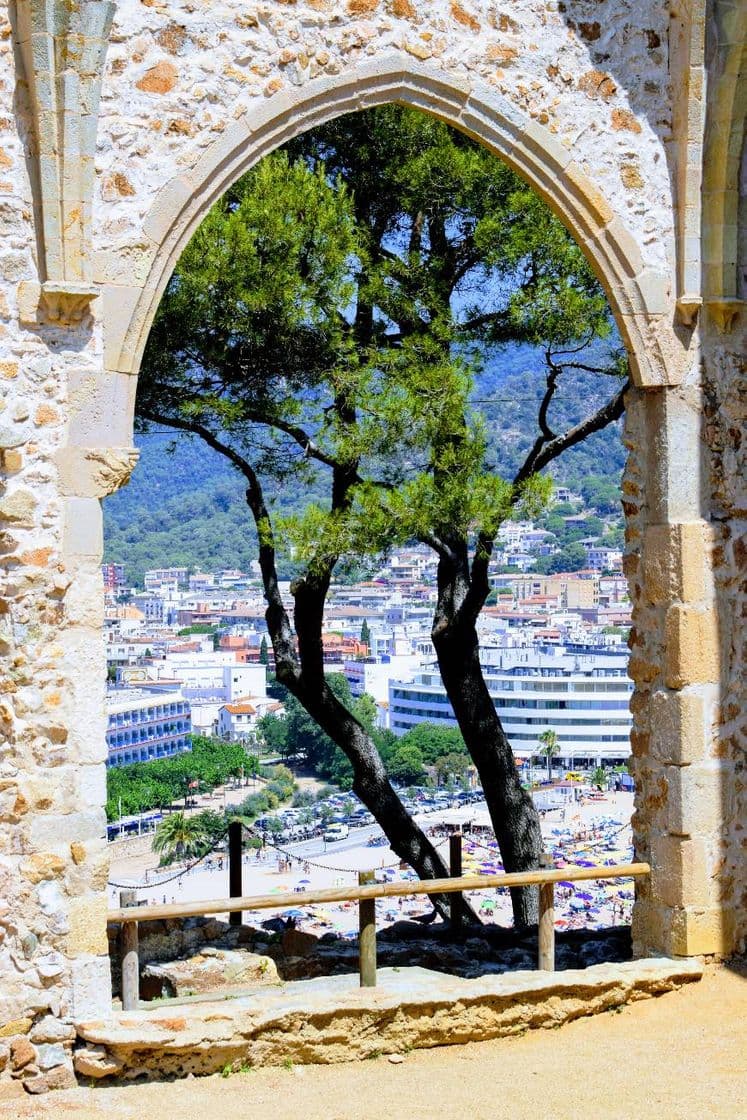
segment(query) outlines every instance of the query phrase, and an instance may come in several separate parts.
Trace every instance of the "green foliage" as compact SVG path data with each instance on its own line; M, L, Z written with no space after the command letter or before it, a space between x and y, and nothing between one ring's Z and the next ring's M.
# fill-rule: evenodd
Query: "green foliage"
M370 638L371 640L370 629L367 621L365 618L362 623L360 637L361 643L365 644L370 653Z
M458 728L443 726L431 722L425 721L416 725L397 740L400 747L415 747L420 751L425 764L432 765L445 756L463 756L468 762L469 758L462 734Z
M545 574L553 574L578 571L586 568L586 552L584 546L577 542L571 542L553 555L539 558L534 565L534 571Z
M170 415L187 424L206 424L252 463L259 475L279 481L293 474L306 494L322 468L311 469L314 459L350 467L361 479L343 502L311 499L303 511L275 519L296 569L310 571L331 557L343 564L416 536L469 534L476 525L490 537L512 511L512 486L488 464L488 427L472 406L476 375L490 353L512 341L545 348L562 365L563 347L574 346L574 359L588 340L607 348L598 358L607 372L622 373L605 298L580 249L544 204L504 165L483 148L435 118L390 106L342 118L309 132L260 162L216 204L185 250L163 300L147 346L138 392L138 413L145 419ZM524 497L528 509L547 499L546 489L530 481Z
M390 755L387 765L388 774L392 780L408 785L419 783L423 778L425 774L423 753L415 746L401 745Z
M177 632L178 636L201 635L215 634L218 628L217 626L205 623L197 623L181 629Z
M198 816L188 817L182 812L175 812L166 817L157 827L152 843L153 850L161 855L160 864L166 865L176 860L195 858L203 853L207 846L207 836L203 823Z
M258 760L247 753L241 745L207 737L192 735L192 750L169 758L107 769L107 820L116 820L121 815L130 815L168 806L187 795L189 782L197 781L201 790L211 790L227 781L230 777L248 776L258 771Z
M546 758L548 779L552 779L552 760L560 751L557 734L553 729L548 729L541 733L538 739L540 746L538 754Z
M604 767L598 766L593 771L591 775L591 782L594 787L600 791L607 790L607 773Z
M269 663L269 656L267 639L265 635L263 635L261 640L259 654L259 663L267 666Z

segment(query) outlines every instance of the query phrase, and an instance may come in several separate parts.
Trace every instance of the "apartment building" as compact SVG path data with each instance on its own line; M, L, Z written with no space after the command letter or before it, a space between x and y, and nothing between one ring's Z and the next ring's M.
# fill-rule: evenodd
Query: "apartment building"
M139 687L109 691L107 698L107 725L106 738L108 753L107 766L118 766L170 757L191 749L190 734L192 730L190 704L179 692L164 696Z
M542 645L517 648L483 650L483 668L487 686L514 752L518 757L528 757L539 750L539 736L546 730L555 730L560 748L559 762L567 766L623 763L630 755L629 739L632 721L628 706L633 686L627 675L628 652L623 645L612 648ZM390 727L399 736L418 724L427 721L456 726L456 721L436 667L415 675L412 681L392 681L389 690Z

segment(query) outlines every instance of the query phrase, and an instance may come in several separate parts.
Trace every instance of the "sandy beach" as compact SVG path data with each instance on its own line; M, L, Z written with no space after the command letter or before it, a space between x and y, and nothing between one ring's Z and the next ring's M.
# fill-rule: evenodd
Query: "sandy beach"
M357 934L357 906L353 903L313 907L304 905L304 893L324 887L354 885L361 870L375 870L378 879L406 879L415 877L388 846L368 846L368 837L381 834L375 827L352 832L348 841L338 845L315 842L294 843L245 852L243 864L243 891L244 895L295 892L299 902L291 910L263 911L262 920L279 915L292 916L297 927L316 933L333 931L349 937ZM608 793L603 800L585 800L545 814L541 820L546 852L550 853L557 868L569 864L597 865L628 863L632 857L630 819L633 797L627 793ZM156 903L204 900L225 897L228 892L228 868L226 855L216 852L187 870L177 865L159 870L157 856L149 850L139 855L118 856L119 843L111 844L110 905L117 906L121 887L136 887L138 900ZM633 898L633 881L621 880L611 883L560 884L556 889L556 923L559 928L601 928L629 921ZM499 873L503 868L493 837L466 833L463 839L463 873ZM483 828L489 823L484 803L417 816L418 823L428 832L445 833L445 826L471 825ZM507 925L512 924L508 891L469 892L472 903L483 918ZM428 898L377 901L377 924L382 927L399 919L429 912ZM432 836L443 858L448 861L448 836ZM254 917L248 912L244 920L251 923Z

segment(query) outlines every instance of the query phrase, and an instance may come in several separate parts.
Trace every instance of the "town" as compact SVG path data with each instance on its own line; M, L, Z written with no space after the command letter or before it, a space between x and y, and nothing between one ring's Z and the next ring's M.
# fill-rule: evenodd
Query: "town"
M552 533L527 521L508 521L499 530L499 546L489 568L493 590L480 620L480 646L489 687L519 764L528 764L540 749L539 737L549 729L557 735L556 765L567 770L624 767L629 755L631 683L626 674L630 605L620 550L600 544L598 537L581 540L586 566L577 571L548 574L532 571L536 561L559 551ZM106 649L109 685L108 762L113 767L165 757L189 749L189 732L255 745L263 716L283 717L283 706L267 692L267 677L275 661L264 621L265 605L257 571L190 572L182 566L146 570L143 587L128 586L126 565L111 562L102 568L106 594ZM430 632L435 594L436 558L424 545L394 550L383 566L364 582L333 585L327 601L323 639L326 670L344 674L355 698L367 693L376 703L376 725L399 736L423 722L455 727L456 722L437 668ZM554 496L567 524L582 529L592 513L580 511L581 499L560 486Z

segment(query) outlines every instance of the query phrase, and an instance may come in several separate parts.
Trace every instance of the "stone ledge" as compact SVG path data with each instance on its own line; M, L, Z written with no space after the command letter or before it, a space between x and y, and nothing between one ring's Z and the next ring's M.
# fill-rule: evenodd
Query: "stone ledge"
M520 1034L527 1030L552 1027L674 989L702 977L702 966L695 960L648 959L556 973L522 972L464 980L421 968L379 970L377 989L359 989L355 974L292 983L227 1000L194 1003L162 1002L151 1009L116 1013L108 1020L77 1023L80 1046L75 1054L75 1067L80 1076L99 1078L158 1078L214 1073L232 1065L278 1065L284 1062L330 1064L415 1048L426 1048Z

